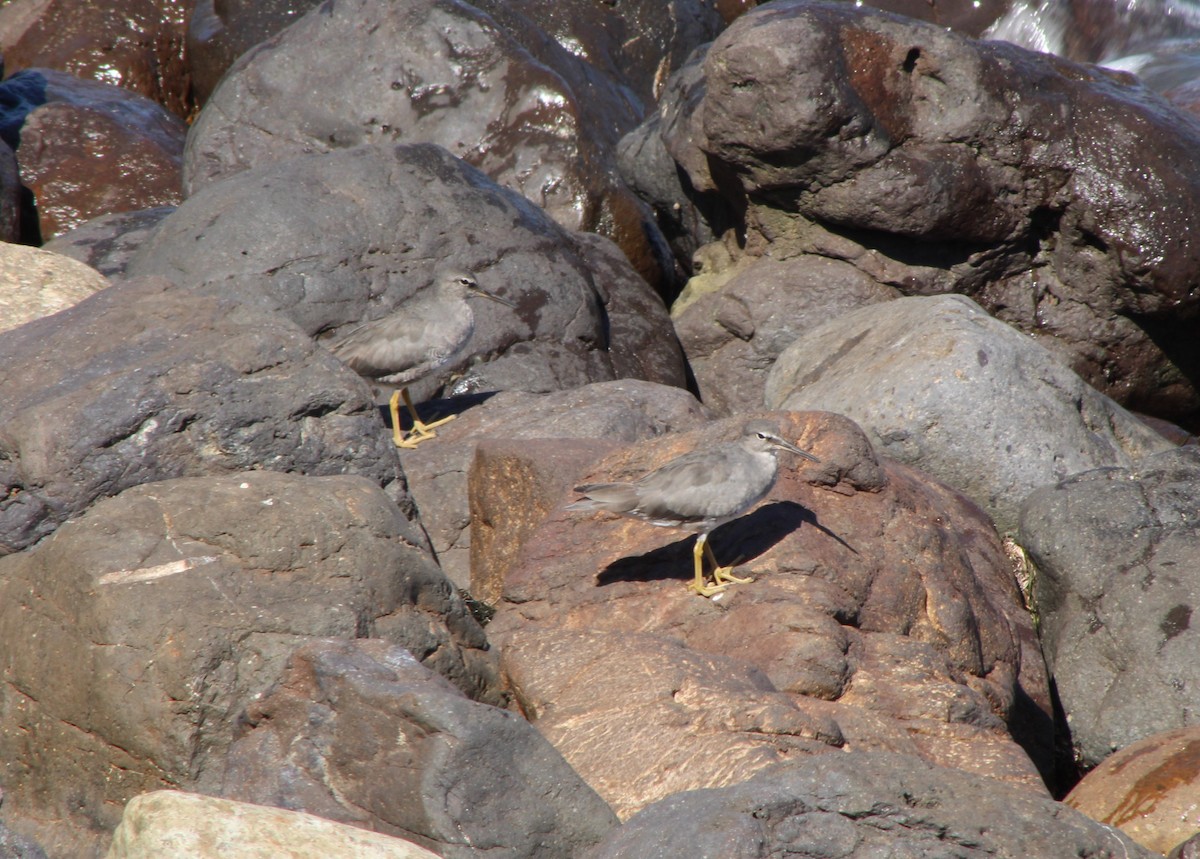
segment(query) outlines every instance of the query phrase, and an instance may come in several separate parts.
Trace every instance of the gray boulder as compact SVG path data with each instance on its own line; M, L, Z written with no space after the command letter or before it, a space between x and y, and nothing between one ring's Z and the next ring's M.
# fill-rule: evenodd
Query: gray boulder
M1147 457L1134 466L1093 470L1031 494L1021 509L1020 539L1036 565L1035 593L1044 651L1068 716L1074 746L1084 764L1095 765L1113 751L1163 730L1199 724L1195 704L1200 691L1200 665L1196 658L1200 635L1192 624L1194 607L1200 604L1200 583L1195 574L1200 562L1200 449L1190 446Z
M160 227L129 266L130 274L159 274L189 288L254 301L288 315L311 335L330 332L389 314L432 280L436 268L449 262L474 271L482 284L519 305L514 311L493 303L478 309L470 353L432 382L435 388L455 372L466 373L455 392L516 388L544 391L615 378L619 373L636 372L669 385L683 383L682 361L662 303L619 255L594 236L578 241L537 208L436 145L383 145L348 149L267 165L207 186L187 199ZM471 355L482 356L482 362L466 370Z
M99 499L138 485L164 479L260 468L320 475L346 473L363 475L392 494L411 515L395 450L376 412L366 384L285 318L250 308L236 299L199 295L156 278L114 284L69 309L0 334L0 554L26 548Z
M1160 855L1139 846L1123 834L1037 792L957 770L935 766L914 757L884 753L825 754L779 765L737 786L679 793L645 809L588 854L585 859L673 859L684 856L760 859L769 856L830 857L845 859L891 856L918 859L1026 859L1030 857L1079 857L1089 859L1151 859Z
M999 41L973 41L937 26L845 3L783 0L743 14L713 42L689 85L668 87L657 120L664 147L686 180L679 185L697 205L680 205L676 223L698 236L724 234L730 222L741 254L782 259L810 255L842 260L909 296L957 291L973 298L989 312L1032 335L1058 340L1085 381L1129 407L1177 419L1200 413L1200 351L1192 323L1200 301L1194 274L1200 259L1200 169L1193 154L1200 145L1200 121L1173 108L1130 76L1027 51ZM634 183L669 195L668 181ZM659 171L652 147L644 146L649 173ZM724 203L720 218L711 215L713 197Z
M1140 457L1169 448L1171 444L1105 396L1094 390L1045 348L1013 328L993 318L964 295L905 298L856 310L811 331L784 351L767 377L766 402L771 407L791 410L824 409L845 414L862 426L881 453L926 471L968 495L992 516L1001 531L1016 528L1020 504L1033 490L1084 470L1105 466L1127 466Z
M412 526L380 488L359 476L311 477L263 471L156 482L101 502L32 549L0 559L0 669L7 691L0 699L0 761L5 761L5 812L50 827L32 834L56 855L86 855L86 846L115 826L124 802L137 793L172 786L210 792L221 782L228 746L242 732L246 709L273 686L290 652L313 636L376 636L406 647L424 663L479 699L503 703L496 661L483 633L426 551L413 544Z
M618 825L614 813L529 723L514 713L474 702L417 663L406 651L381 641L319 641L297 650L278 688L250 711L250 730L232 749L224 794L233 798L300 810L416 841L449 859L471 859L483 855L508 859L573 859Z

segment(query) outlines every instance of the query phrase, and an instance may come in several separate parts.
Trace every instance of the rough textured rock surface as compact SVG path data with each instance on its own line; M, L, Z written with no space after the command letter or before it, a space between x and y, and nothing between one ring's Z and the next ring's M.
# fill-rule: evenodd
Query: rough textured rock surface
M60 254L23 245L0 244L0 332L70 307L109 285L108 279L90 267Z
M410 842L298 812L266 807L179 791L156 791L136 797L127 804L106 859L259 859L285 856L289 859L327 859L339 856L352 856L358 859L438 859L437 855Z
M694 278L672 309L673 321L704 403L721 414L752 411L762 407L767 374L780 354L797 339L820 324L859 307L883 302L899 296L897 291L881 284L847 262L808 256L781 262L762 257L741 259L743 264Z
M1127 77L996 42L974 42L940 28L843 3L789 1L769 4L738 19L713 42L692 85L668 88L660 119L662 139L704 215L714 196L725 202L723 218L735 224L745 255L784 259L811 254L848 261L881 282L911 295L955 291L970 295L991 313L1029 333L1057 338L1084 379L1124 404L1169 418L1200 414L1200 347L1191 333L1200 303L1194 277L1200 255L1200 167L1191 155L1200 145L1200 125Z
M635 856L645 859L673 859L680 856L719 856L728 859L754 859L783 855L815 859L832 856L854 859L883 856L941 859L948 856L977 859L1073 856L1082 859L1153 859L1157 854L1140 847L1123 835L1037 793L978 775L935 766L911 756L884 754L837 754L796 761L775 767L746 782L726 788L682 793L647 808L587 855L587 859L612 859Z
M33 194L41 237L46 241L92 218L105 214L179 203L182 196L182 166L186 124L153 101L123 88L48 69L28 69L6 80L2 86L6 107L0 129L14 149L19 147L20 177Z
M188 25L186 47L194 97L201 108L205 103L227 70L242 54L286 27L314 6L319 5L320 0L220 0L200 0L194 4Z
M0 45L7 74L34 67L46 67L68 72L81 78L113 83L162 104L183 118L190 113L189 81L183 57L184 35L190 3L177 0L11 0L0 11Z
M863 433L845 418L821 413L774 413L788 438L821 457L822 464L782 462L780 480L760 507L713 532L712 547L723 564L742 559L737 574L757 579L708 601L684 588L692 570L691 536L628 519L556 509L529 536L505 580L488 638L500 647L519 702L574 766L622 815L677 790L731 783L768 764L805 722L807 749L824 748L838 735L848 748L901 751L1036 787L1042 786L1029 757L1008 733L1018 734L1034 756L1046 763L1050 705L1046 677L1032 625L988 517L958 494L900 465L876 458ZM739 433L743 419L730 419L626 448L578 475L576 482L620 480L645 472L682 452ZM660 767L656 762L684 755L697 730L696 718L707 733L726 729L737 748L759 748L728 759L728 768ZM716 656L753 665L754 677L740 669L739 700L706 682L693 690L668 678L692 675L686 664ZM643 657L655 667L619 673L620 655L642 665L625 641L632 635L669 636L685 646L665 654L660 648ZM780 739L771 736L769 699L782 693L796 702ZM660 714L631 744L629 721L613 714L642 712ZM616 677L599 695L575 676ZM722 701L719 718L704 719L703 704L709 694ZM676 715L684 698L697 702L694 715ZM766 698L751 704L755 687Z
M92 219L45 243L42 249L73 258L84 263L107 277L116 277L124 275L130 260L153 233L164 218L174 211L174 207L157 207L142 210L104 215Z
M619 179L612 152L620 136L641 120L642 106L588 64L558 44L512 4L484 3L474 6L441 0L350 0L309 12L275 37L242 57L227 73L192 126L186 155L185 182L190 193L223 176L283 159L368 143L429 142L443 145L504 186L519 192L568 229L594 230L616 241L640 273L655 281L674 270L650 212Z
M1054 355L1017 330L993 318L965 296L910 297L850 312L809 332L783 351L766 380L767 406L794 410L825 409L842 413L858 422L883 454L922 469L968 495L991 515L1001 530L1015 530L1022 501L1036 489L1087 469L1130 465L1140 457L1171 448L1169 442L1105 396L1090 387Z
M711 415L688 391L636 380L617 380L545 395L505 391L464 413L458 419L438 430L438 438L400 454L411 494L437 558L449 577L463 588L470 582L471 516L467 477L478 443L486 439L526 439L569 438L604 440L629 443L645 437L697 427Z
M35 218L23 205L23 198L27 200L28 192L22 190L16 158L12 148L13 144L0 134L0 242L15 242L21 240L25 227L33 225ZM4 85L0 83L0 93Z
M286 319L250 308L233 299L199 295L149 277L114 285L60 313L0 334L0 554L26 548L98 500L137 485L175 477L225 473L253 468L321 474L357 473L386 488L410 511L396 453L375 409L366 384Z
M670 335L666 310L629 266L588 239L577 240L517 194L497 186L476 170L436 145L384 145L332 152L241 173L192 195L162 224L128 268L131 274L160 274L190 288L259 301L290 316L311 335L387 315L432 280L436 268L449 262L475 271L481 283L519 305L514 311L493 303L478 309L470 353L485 359L466 371L468 356L443 371L421 395L445 382L452 372L467 372L454 387L455 394L513 388L545 392L613 378L620 372L641 372L655 382L683 384L682 359Z
M1192 618L1200 599L1200 584L1193 573L1200 553L1200 448L1186 447L1145 458L1135 468L1109 468L1084 473L1034 493L1022 507L1020 541L1036 564L1035 594L1045 654L1069 720L1075 750L1085 763L1097 764L1112 752L1157 732L1198 724L1194 703L1200 691L1200 665L1194 657L1199 644Z
M148 790L176 786L211 792L222 780L228 747L242 729L246 709L275 683L290 652L312 636L377 636L408 648L421 660L482 700L503 701L496 661L480 628L425 550L413 544L413 527L383 491L362 477L311 477L247 471L237 475L156 482L102 502L32 549L0 559L0 669L7 692L0 704L0 743L6 814L16 814L47 847L58 838L107 835L129 797ZM59 842L59 855L81 855Z
M279 687L250 712L250 732L233 747L225 795L297 809L418 841L444 857L575 857L610 831L618 823L613 813L529 724L511 712L468 700L446 682L417 664L404 650L379 641L331 641L313 643L297 651Z
M1086 775L1063 801L1094 819L1118 828L1144 847L1166 854L1200 833L1200 821L1196 815L1196 797L1200 787L1200 725L1156 734L1117 751Z

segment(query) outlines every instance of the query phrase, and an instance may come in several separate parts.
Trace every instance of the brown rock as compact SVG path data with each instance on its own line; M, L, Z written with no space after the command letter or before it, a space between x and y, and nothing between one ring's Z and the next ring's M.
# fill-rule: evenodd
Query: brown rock
M470 516L470 593L477 600L492 606L500 599L505 578L523 543L573 484L574 476L582 472L587 465L614 451L620 444L610 439L532 439L524 440L486 438L477 443L467 479Z
M630 379L588 385L544 395L502 391L438 430L438 437L400 455L410 491L440 564L452 581L464 588L475 578L471 571L471 514L467 479L478 441L485 439L586 439L629 442L652 435L697 426L711 414L686 390ZM480 582L492 575L480 571Z
M1143 846L1165 854L1200 833L1200 810L1196 801L1200 788L1200 727L1192 726L1156 734L1113 753L1076 785L1064 802L1094 819L1118 828Z
M183 59L184 36L191 4L178 0L15 0L0 8L0 44L6 73L37 67L56 69L87 79L118 85L155 101L182 118L192 112L188 78Z
M20 129L19 162L22 182L34 193L42 239L52 238L92 218L105 214L178 204L182 198L182 160L186 125L155 103L128 90L46 69L24 71L25 79L43 77L44 102L31 108Z
M571 689L572 667L583 663L635 634L670 636L686 645L672 660L728 658L752 665L803 712L836 725L848 748L902 751L937 762L1040 788L1041 782L1025 750L1011 739L1009 725L1049 723L1049 687L1031 626L1001 544L988 518L962 496L903 466L876 458L861 431L844 418L824 413L771 413L785 428L784 436L823 459L798 465L783 456L781 477L763 505L713 532L712 544L719 561L744 560L736 572L757 579L707 601L684 588L692 572L691 536L628 519L558 509L531 535L509 572L489 637L501 647L519 701L533 701L530 717L551 736L562 736L564 753L613 805L626 811L676 790L743 778L773 755L741 763L730 780L710 769L672 771L649 790L659 758L691 737L689 728L661 720L642 745L617 742L631 727L611 715L622 707L631 714L657 685L656 670L622 670L618 659L607 670L620 675L591 699L596 711L586 731L582 712L560 722L559 698ZM579 482L630 479L685 451L738 433L743 417L625 448L578 477ZM526 644L542 633L573 631L594 635L581 654L561 642L542 660L542 645ZM639 784L637 794L619 792L624 784ZM1029 745L1045 766L1045 749Z

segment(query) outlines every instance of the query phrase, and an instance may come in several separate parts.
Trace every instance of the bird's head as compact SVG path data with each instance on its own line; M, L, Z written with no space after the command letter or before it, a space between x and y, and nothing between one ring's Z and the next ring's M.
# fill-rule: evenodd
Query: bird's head
M778 427L769 421L761 420L749 421L744 427L741 442L749 450L756 453L765 452L773 452L780 449L786 450L812 462L821 462L816 456L799 448L779 435Z

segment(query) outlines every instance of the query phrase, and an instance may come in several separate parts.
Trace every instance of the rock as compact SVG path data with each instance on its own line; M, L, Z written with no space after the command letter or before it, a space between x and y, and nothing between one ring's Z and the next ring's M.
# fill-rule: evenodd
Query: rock
M416 663L405 651L380 641L327 641L298 649L280 686L250 713L250 732L232 748L225 792L228 796L294 808L418 841L443 857L576 857L617 825L614 814L529 724L511 712L469 701L450 685Z
M318 0L223 0L219 4L213 0L199 0L194 6L188 25L186 45L194 96L199 106L203 106L229 67L244 53L286 27L311 8L320 4Z
M262 472L155 482L103 501L32 549L0 559L0 673L8 690L0 703L0 749L7 814L19 815L57 855L83 855L82 845L114 828L123 803L136 794L172 786L210 792L223 781L228 747L243 732L246 713L274 685L293 650L314 636L376 636L406 647L430 667L481 699L503 702L495 659L481 630L425 551L413 545L411 525L381 489L359 476L312 477Z
M46 859L46 853L41 847L29 840L15 833L2 823L0 823L0 855L8 859Z
M1191 155L1200 145L1200 121L1177 111L1131 78L993 41L972 41L938 27L842 3L788 2L768 4L739 18L713 42L703 61L703 75L686 86L667 88L660 111L663 143L695 192L721 198L746 256L785 259L810 254L842 260L908 295L960 292L1027 333L1057 340L1083 379L1128 407L1182 421L1200 416L1200 351L1190 321L1200 302L1193 275L1200 261L1200 167ZM1175 201L1165 216L1160 206L1164 199Z
M471 570L471 513L467 478L478 444L490 438L512 440L541 439L588 439L628 442L674 430L694 428L710 414L685 390L634 380L621 380L590 385L545 395L511 392L500 393L438 430L438 438L400 454L409 488L440 565L459 587L474 586Z
M1118 828L1143 847L1166 854L1200 833L1200 821L1196 817L1196 795L1200 785L1200 725L1152 735L1112 754L1084 777L1065 799L1065 803L1094 819Z
M355 0L312 11L232 65L192 127L186 152L185 185L191 194L219 178L304 154L326 152L367 143L438 143L472 164L499 184L520 193L568 229L596 231L615 241L640 273L655 285L673 269L651 214L618 178L613 150L621 134L639 122L643 107L569 50L564 49L512 4L483 2L475 7L441 0Z
M1200 584L1191 573L1200 554L1200 448L1186 447L1147 457L1133 467L1096 469L1033 493L1022 507L1020 540L1037 567L1034 590L1044 650L1069 722L1076 753L1085 764L1096 765L1114 751L1159 732L1197 724L1195 700L1200 691L1200 667L1195 659L1197 632L1190 626L1194 607L1200 604Z
M1085 856L1099 859L1150 859L1157 855L1138 846L1123 835L1037 793L975 774L944 768L907 755L854 753L821 755L777 766L744 783L720 789L692 791L671 797L648 808L587 854L585 859L612 859L635 856L645 859L669 859L680 856L708 856L745 859L767 855L836 856L855 859L887 855L931 859L954 855L964 859Z
M1015 530L1022 501L1035 489L1088 469L1109 466L1128 466L1138 458L1171 447L1168 442L1108 398L1094 390L1043 347L1011 327L989 316L966 296L909 297L853 311L816 328L783 351L767 378L766 401L770 407L795 410L826 409L842 413L861 424L881 453L922 469L966 494L987 511L1002 531Z
M518 703L575 767L622 815L678 790L732 783L780 758L798 735L807 754L843 742L848 748L899 751L1044 790L1029 755L1049 769L1050 697L1034 631L997 536L986 516L959 494L902 465L876 458L864 434L845 418L825 413L770 413L790 440L821 457L820 465L783 459L776 487L759 507L714 531L711 544L722 564L742 560L735 573L756 579L713 600L700 599L684 587L692 572L692 536L628 519L562 509L572 492L531 532L507 573L488 639L501 650ZM575 483L630 479L683 452L740 433L746 415L627 447L572 478ZM709 761L686 753L699 725L741 752ZM781 739L770 728L780 694L794 702ZM715 681L689 686L691 674L741 677L735 695ZM632 636L670 637L683 646L671 648L628 643ZM740 714L705 721L699 712L709 697L722 702L717 712ZM643 714L650 724L642 731L614 713ZM754 678L717 660L753 666ZM793 730L802 714L808 733Z
M28 191L21 186L16 158L10 143L0 137L0 242L18 242L25 236L26 228L32 234L35 219L32 213L28 211ZM0 94L4 85L0 84Z
M467 357L446 368L416 399L425 398L453 372L465 372L454 393L516 388L544 392L608 379L641 366L654 381L683 385L682 359L671 349L666 309L649 301L647 286L629 269L587 242L579 243L523 198L500 187L440 147L425 144L365 146L292 161L237 175L192 195L165 221L129 266L130 274L160 274L186 287L257 301L286 314L313 335L389 314L432 279L434 269L448 261L475 271L481 283L520 305L515 311L493 305L479 308L470 352L485 360L466 371ZM644 353L662 360L652 367L637 356ZM594 274L590 267L597 259L603 263Z
M579 629L540 628L529 632L518 631L506 639L504 668L519 691L520 705L541 733L624 819L663 796L685 790L740 783L767 766L795 756L839 749L847 742L828 704L792 696L777 690L760 670L744 661L715 653L699 652L661 634L595 632Z
M251 859L286 856L292 859L326 859L337 856L353 856L362 859L437 859L436 855L410 842L298 812L266 807L179 791L157 791L135 797L127 804L106 859Z
M42 249L75 259L95 269L107 277L123 276L131 259L154 232L163 219L174 211L174 207L158 207L149 209L103 215L85 222L44 244Z
M469 507L469 546L470 578L468 590L473 598L489 606L498 602L503 592L503 583L524 542L573 485L574 477L603 456L613 453L622 444L610 439L514 439L482 438L475 446L475 454L467 475L467 492Z
M183 55L186 14L177 2L166 0L12 0L0 10L0 45L7 74L39 66L68 72L81 78L117 84L165 106L177 116L186 117L191 112L190 83Z
M19 152L20 180L33 192L42 239L50 239L100 215L179 203L181 196L183 146L187 130L183 121L144 96L109 84L86 80L53 69L28 69L9 78L0 86L10 103L3 117L3 133ZM19 142L12 143L15 130Z
M17 244L0 244L0 332L16 327L29 321L53 314L71 306L109 285L108 279L90 267L65 256L45 250Z
M137 485L175 477L225 473L254 468L315 474L359 473L386 489L411 514L395 450L362 381L285 319L253 309L236 300L194 294L157 278L118 283L53 316L31 322L0 335L0 551L0 555L27 547L98 500Z
M890 300L898 295L895 290L882 286L849 263L811 256L783 261L761 258L746 258L718 278L719 287L690 301L687 290L672 310L675 326L704 403L722 415L760 409L768 373L779 355L798 338L824 322L857 308Z

